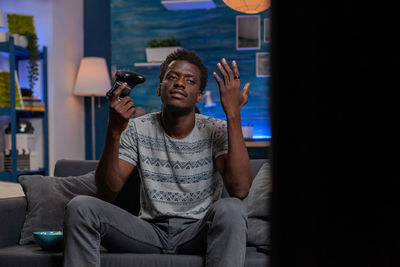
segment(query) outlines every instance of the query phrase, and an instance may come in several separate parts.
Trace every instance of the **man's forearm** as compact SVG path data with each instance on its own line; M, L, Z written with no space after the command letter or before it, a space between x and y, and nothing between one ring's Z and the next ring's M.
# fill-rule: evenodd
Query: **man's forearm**
M242 135L240 114L235 116L227 116L228 132L228 155L225 169L224 173L226 185L228 190L231 195L242 199L246 197L250 188L252 181L252 176L249 158L247 149Z
M105 143L102 154L97 167L95 176L98 194L99 197L107 201L112 201L116 196L124 184L121 180L119 173L119 162L118 155L120 138L120 134L113 134L109 131L107 131L106 136Z

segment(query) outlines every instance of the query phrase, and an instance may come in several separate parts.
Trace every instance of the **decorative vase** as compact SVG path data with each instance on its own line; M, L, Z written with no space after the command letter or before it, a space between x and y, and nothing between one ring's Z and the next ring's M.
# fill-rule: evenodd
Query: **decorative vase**
M247 139L252 139L253 137L253 126L251 125L247 125L249 126L242 126L242 133L244 138Z
M146 54L146 58L147 62L163 62L169 54L173 52L178 49L181 49L181 47L177 46L174 46L170 47L164 47L146 48L145 50Z

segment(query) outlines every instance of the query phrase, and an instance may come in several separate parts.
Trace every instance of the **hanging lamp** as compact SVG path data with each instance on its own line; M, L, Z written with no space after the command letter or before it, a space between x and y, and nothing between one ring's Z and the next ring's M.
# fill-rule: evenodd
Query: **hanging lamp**
M266 9L270 7L270 0L223 0L223 2L231 8L237 11L249 14L254 14L259 13L266 10Z

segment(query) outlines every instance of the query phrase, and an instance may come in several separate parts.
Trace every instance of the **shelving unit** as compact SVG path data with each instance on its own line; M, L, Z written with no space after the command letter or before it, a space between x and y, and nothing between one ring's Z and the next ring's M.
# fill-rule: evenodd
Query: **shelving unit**
M10 107L0 107L0 115L10 117L11 135L11 157L12 167L10 172L0 172L0 181L5 181L18 182L18 175L37 174L49 175L49 171L48 162L49 162L48 147L48 108L47 101L48 103L47 84L47 47L44 47L40 53L40 58L42 61L42 79L43 101L45 105L45 111L38 111L22 110L16 109L15 102L15 78L14 70L19 69L17 64L19 60L25 60L29 58L27 49L14 45L13 37L10 37L9 42L0 42L0 51L5 52L9 54L10 84ZM44 167L38 170L26 171L17 171L17 148L16 140L17 122L19 118L26 118L28 117L38 117L43 118L43 133L44 137L43 139Z

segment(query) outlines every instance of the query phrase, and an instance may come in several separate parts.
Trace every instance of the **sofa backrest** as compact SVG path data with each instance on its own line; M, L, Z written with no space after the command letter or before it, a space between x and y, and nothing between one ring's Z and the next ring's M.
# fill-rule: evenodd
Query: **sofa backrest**
M112 203L132 213L133 214L138 215L140 208L140 181L138 172L136 167L134 171L130 176L118 196ZM60 177L81 175L89 172L95 169L98 163L98 160L71 160L63 159L57 161L55 166L54 175ZM268 161L266 159L254 159L250 160L252 171L253 179L264 162ZM224 186L222 194L222 197L229 197L229 193Z
M54 170L54 176L58 177L75 176L82 175L96 169L98 162L98 160L76 160L62 159L57 161Z
M74 160L62 159L57 161L55 167L54 172L54 176L62 177L82 175L91 171L95 169L98 163L98 160ZM264 163L268 160L265 159L250 159L251 164L253 179L262 165Z

